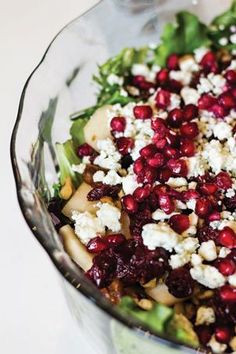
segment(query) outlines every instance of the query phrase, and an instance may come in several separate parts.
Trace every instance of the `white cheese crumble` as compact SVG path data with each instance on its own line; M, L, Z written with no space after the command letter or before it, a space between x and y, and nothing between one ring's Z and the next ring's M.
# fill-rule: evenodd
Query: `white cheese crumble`
M156 210L156 211L152 213L152 219L156 220L157 221L161 221L169 219L170 217L177 214L177 213L166 214L163 210L159 209Z
M236 287L236 273L232 275L231 274L228 278L228 281L231 286Z
M197 63L200 63L202 59L209 50L210 49L205 47L202 47L195 49L194 52L195 59Z
M234 44L236 44L236 34L232 34L230 37L230 42Z
M217 257L216 245L215 244L213 240L208 240L210 241L202 242L202 243L198 251L199 255L205 260L208 261L212 261L216 259Z
M138 186L139 188L139 185L134 174L130 174L122 178L122 188L124 192L124 194L133 194L133 193Z
M212 309L214 308L204 306L200 306L197 311L196 319L195 324L197 326L205 324L208 325L214 323L216 319L214 310Z
M165 183L167 184L171 187L176 188L184 186L187 186L188 183L186 179L182 177L178 177L174 178L175 177L170 177L168 181Z
M97 205L99 209L96 213L97 216L99 221L103 227L106 227L113 232L117 232L120 231L121 227L120 219L121 215L121 211L116 207L108 203L98 203Z
M169 104L168 109L169 111L175 108L179 108L180 106L181 100L180 96L174 93L171 93L170 98L170 106Z
M154 250L157 247L162 247L168 251L172 251L177 245L179 242L180 236L171 229L169 225L163 222L161 222L157 224L147 224L143 226L142 235L144 245L150 250Z
M225 279L223 275L219 272L217 268L214 267L209 265L201 264L190 269L190 273L193 279L200 283L201 284L211 289L219 288L225 284Z
M231 198L235 196L235 190L231 188L227 190L226 189L226 194L224 195L228 198Z
M227 348L227 345L225 344L220 343L216 340L214 335L213 335L207 345L210 347L213 352L213 353L218 354L220 354L224 353Z
M219 253L219 258L224 258L229 254L231 253L230 249L229 249L226 247L221 247Z
M197 177L205 174L206 166L206 162L204 161L199 153L198 153L194 155L196 156L189 157L186 161L188 166L188 178L191 177Z
M122 178L116 171L112 170L111 170L105 175L106 174L102 171L97 171L93 176L93 181L96 182L101 182L108 185L114 185L121 184L122 182Z
M98 235L103 234L104 234L105 230L104 226L98 218L89 212L85 212L81 213L76 211L72 211L72 220L74 220L75 224L75 232L77 236L78 236L82 243L86 245L90 240Z
M85 163L81 163L77 165L72 164L74 165L72 165L72 170L77 173L82 174L84 173L86 166L86 164Z
M112 85L116 84L120 86L122 86L124 82L124 81L123 77L120 77L114 74L110 74L107 78L107 80L108 84Z
M95 164L103 168L105 168L111 170L117 170L121 168L121 167L120 163L118 163L121 158L121 154L117 151L115 146L113 142L110 138L108 138L104 140L98 140L97 145L98 151L99 149L100 154L95 158L94 163Z
M145 76L145 77L149 75L149 69L147 65L143 64L133 64L132 69L131 67L131 71L132 75L136 76L139 75Z
M214 136L220 140L222 140L230 138L232 135L232 127L228 124L227 123L222 121L223 122L219 122L214 126L213 131Z
M194 253L194 254L191 255L191 263L193 267L196 267L202 264L203 260L199 255Z
M196 89L188 87L183 87L181 90L181 96L183 99L185 104L193 104L197 105L198 101L200 97L200 95Z
M192 256L188 253L182 253L184 254L179 254L171 255L170 257L169 264L172 269L175 269L183 266L189 262L191 257Z

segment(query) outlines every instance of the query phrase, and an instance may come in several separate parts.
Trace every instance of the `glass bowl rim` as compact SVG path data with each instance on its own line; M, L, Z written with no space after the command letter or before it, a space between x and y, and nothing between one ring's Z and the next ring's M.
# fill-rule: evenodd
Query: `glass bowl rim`
M40 60L27 79L24 85L20 96L16 118L12 131L10 143L10 156L16 189L17 198L22 214L27 225L51 260L58 271L67 282L76 290L82 293L88 300L93 302L100 309L123 325L131 330L135 331L135 333L147 339L151 339L153 343L158 342L166 346L172 347L173 349L186 350L193 353L204 353L200 350L192 347L168 336L168 335L157 333L133 318L129 318L123 315L106 299L100 294L95 295L92 288L88 288L83 276L77 275L80 282L79 286L74 282L73 277L68 276L69 269L60 266L55 260L53 253L54 250L50 247L48 247L39 239L40 232L34 229L33 225L27 217L26 212L25 214L24 200L20 192L22 185L19 169L17 161L16 146L17 135L22 116L25 98L28 92L28 87L30 82L34 75L44 62L47 55L55 41L60 35L74 23L87 13L99 6L104 0L98 0L98 2L85 12L79 16L76 17L61 28L57 34L53 37Z

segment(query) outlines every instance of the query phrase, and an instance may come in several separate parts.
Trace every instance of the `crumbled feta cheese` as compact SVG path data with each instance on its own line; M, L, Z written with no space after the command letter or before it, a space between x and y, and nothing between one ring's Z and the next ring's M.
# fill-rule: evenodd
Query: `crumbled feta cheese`
M226 84L226 80L223 76L219 74L215 75L213 73L209 73L211 74L208 74L208 78L213 86L213 93L216 95L218 95L222 93L224 88Z
M183 254L179 254L171 255L170 257L169 264L172 269L175 269L183 266L189 262L190 260L191 255L188 253L181 253Z
M120 169L121 167L120 163L117 163L120 161L121 157L120 153L117 151L115 146L113 142L110 138L108 138L104 140L99 140L97 143L97 147L100 153L95 159L93 163L103 168L116 170Z
M187 201L186 204L188 209L195 210L196 204L196 200L195 199L191 199Z
M193 56L187 55L179 62L180 70L183 71L186 75L186 73L195 71L199 70L199 66L198 65L195 61Z
M196 319L195 324L197 326L202 325L204 324L209 325L215 322L216 319L214 310L212 309L214 308L204 306L200 306L197 311Z
M190 157L187 159L186 160L188 167L188 178L191 177L197 177L205 174L206 167L206 163L205 162L202 158L200 154L195 154L195 156Z
M123 77L120 77L114 74L110 74L107 78L107 80L108 84L112 85L116 84L120 86L122 86L124 82L124 81Z
M194 253L199 246L198 239L193 237L187 237L178 243L174 248L176 252L176 253L181 254L186 252L191 254Z
M168 108L169 111L175 108L181 107L180 106L181 100L180 96L174 93L171 93L170 100L170 104Z
M227 190L226 189L226 194L224 195L228 198L231 198L235 196L235 190L231 188Z
M204 77L201 77L199 81L199 84L197 86L198 92L201 94L206 93L210 93L208 92L213 91L213 85L210 81L210 80Z
M192 76L191 72L177 71L170 71L169 75L171 79L181 82L184 85L188 85L191 81Z
M228 281L231 286L236 287L236 273L232 275L231 274L228 278Z
M209 50L210 49L205 47L201 47L194 50L195 59L197 63L200 63L202 59Z
M122 178L122 187L125 195L126 194L132 194L139 185L134 174L130 174Z
M217 257L216 246L213 240L208 240L210 241L202 242L202 243L200 247L198 252L201 257L205 260L208 261L212 261L216 259Z
M104 184L113 185L121 184L122 182L122 177L120 177L116 171L112 170L110 170L104 177L102 181Z
M73 210L72 215L72 220L74 220L75 224L75 232L77 236L78 236L82 243L87 244L91 239L95 237L99 234L104 234L105 230L104 226L98 218L89 212L85 212L81 213Z
M232 60L230 64L227 68L227 70L236 70L236 60Z
M170 177L166 184L167 184L171 187L176 188L184 186L186 186L188 183L186 179L182 177L178 177L174 178L175 177Z
M213 335L207 345L209 346L214 354L220 354L224 353L227 348L227 344L224 344L220 343L216 340L214 335Z
M161 222L157 224L147 224L143 226L142 235L144 245L150 250L154 250L157 247L162 247L168 251L172 251L174 247L178 244L180 236L173 231L168 224L164 223L165 222Z
M201 264L190 269L190 273L193 279L200 283L201 284L211 289L214 289L223 286L225 283L225 279L223 275L219 272L217 268L214 267L209 265Z
M159 209L156 210L156 211L152 213L152 219L156 220L157 221L162 221L168 219L172 216L178 214L176 213L166 214L163 210Z
M72 169L75 173L76 172L80 174L83 174L85 170L86 166L86 164L82 163L81 164L75 165L73 163L72 168Z
M196 89L188 87L183 87L181 90L181 96L183 99L185 104L197 104L200 97L200 95Z
M194 267L198 266L202 264L203 260L199 255L194 253L194 254L191 255L191 263L193 267Z
M232 127L228 124L227 123L222 121L223 122L219 122L214 126L213 131L214 136L220 140L222 140L230 138L232 135Z
M219 44L222 46L226 46L228 43L228 39L225 37L223 37L219 39Z
M95 183L98 182L102 182L105 176L105 175L104 171L100 171L102 170L95 172L93 176L93 180Z
M225 162L227 155L223 148L223 147L220 142L214 139L209 142L210 143L205 144L204 149L202 153L203 158L205 158L209 165L212 169L214 173L218 173L224 168Z
M221 258L225 258L228 254L230 254L231 251L229 251L231 250L225 247L221 247L219 253L219 255L217 255Z
M147 65L143 64L133 64L132 69L131 67L131 71L132 75L137 76L135 75L140 75L145 76L145 77L149 75L149 69Z
M236 34L232 34L230 37L230 42L234 44L236 44Z
M121 227L120 219L121 215L121 214L120 210L116 207L108 203L98 203L97 205L99 209L96 213L97 216L99 221L103 227L107 227L110 231L116 232L120 231Z

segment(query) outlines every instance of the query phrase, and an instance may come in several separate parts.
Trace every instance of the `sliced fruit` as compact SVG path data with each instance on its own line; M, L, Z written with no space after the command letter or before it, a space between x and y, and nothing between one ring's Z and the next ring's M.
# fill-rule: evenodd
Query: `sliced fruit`
M164 305L171 306L184 300L185 299L179 299L170 294L166 285L164 284L159 284L154 288L146 288L145 291L149 296L155 300L155 301Z

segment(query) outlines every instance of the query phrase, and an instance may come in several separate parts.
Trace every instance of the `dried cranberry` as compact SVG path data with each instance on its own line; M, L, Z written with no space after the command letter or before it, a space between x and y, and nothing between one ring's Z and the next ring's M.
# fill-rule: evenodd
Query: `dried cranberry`
M235 325L236 323L236 307L234 302L228 302L222 301L221 297L220 296L216 296L214 299L213 304L214 304L214 308L216 315L217 319L222 323L227 323L227 325L231 325L231 324ZM227 293L227 290L224 292Z
M227 197L223 199L223 202L227 210L231 211L235 211L236 207L236 195L230 198Z
M170 217L172 218L169 219L169 223L172 229L178 233L180 234L187 230L190 226L189 218L187 215L181 214L177 214Z
M178 298L182 298L187 297L192 295L194 286L193 280L189 272L186 268L182 267L173 270L170 272L166 280L166 284L170 293L174 296Z
M198 335L200 342L203 345L207 345L207 344L210 340L213 333L212 329L210 328L212 327L207 326L203 325L205 326L198 326L196 329L196 331Z
M89 156L93 155L95 151L89 144L85 143L81 145L80 145L77 150L77 153L79 157Z
M114 185L114 186L102 184L94 188L88 193L87 198L90 201L96 201L101 199L102 197L107 196L111 197L112 198L117 198L118 194L119 193L121 189L121 185Z
M155 96L156 106L159 108L165 109L169 106L170 102L171 95L170 92L162 89L158 91L156 97Z
M134 146L134 140L132 138L124 137L119 137L121 138L117 138L116 141L117 148L121 155L126 155L131 152L131 151Z
M218 230L214 229L210 226L205 225L198 229L197 236L200 242L200 243L209 241L210 240L214 240L212 241L217 242L217 240L219 232Z
M135 106L133 110L135 118L138 119L143 119L141 120L150 119L152 117L153 113L152 108L148 105L137 105L139 106Z
M171 127L175 128L179 128L181 125L183 121L183 112L182 110L178 108L174 108L174 109L170 111L167 118L167 122Z

